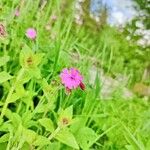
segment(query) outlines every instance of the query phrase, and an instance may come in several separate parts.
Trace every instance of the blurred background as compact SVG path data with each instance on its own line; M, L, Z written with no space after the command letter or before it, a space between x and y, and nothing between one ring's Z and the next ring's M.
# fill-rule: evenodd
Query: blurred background
M92 58L94 54L98 60L100 66L106 74L108 74L117 80L121 81L126 84L136 93L140 95L145 96L150 95L150 89L149 85L150 81L150 18L150 0L77 0L73 3L74 13L74 20L78 27L86 30L87 34L91 34L92 40L95 39L96 47L89 44L90 49L93 49L89 52L92 56ZM109 83L109 88L112 82L104 77L105 81L104 85ZM103 50L104 46L106 49L105 53L103 57ZM108 63L111 58L111 67ZM109 89L107 85L104 89ZM94 50L94 49L98 49L99 46L100 50ZM124 92L128 95L131 94ZM96 53L98 51L101 53ZM101 79L103 78L101 75Z

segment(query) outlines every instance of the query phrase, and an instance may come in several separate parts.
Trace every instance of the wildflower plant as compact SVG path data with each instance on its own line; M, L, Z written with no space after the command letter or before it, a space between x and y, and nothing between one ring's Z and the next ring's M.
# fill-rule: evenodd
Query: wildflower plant
M71 91L73 89L77 89L75 88L80 87L83 91L85 88L85 87L83 83L83 78L80 74L80 73L77 69L73 68L68 69L70 70L66 69L63 69L63 70L60 75L62 84L64 84L65 87L67 91Z
M0 150L26 150L35 149L39 150L64 149L68 150L81 149L85 150L92 149L148 149L150 141L149 132L149 103L138 96L134 101L124 101L116 94L119 97L112 97L112 100L107 102L100 98L101 92L101 81L98 70L94 85L89 85L89 67L94 64L97 68L99 64L92 61L91 56L96 56L96 60L102 57L102 67L107 70L107 74L110 74L109 70L113 68L114 64L117 64L117 70L121 64L120 58L116 57L114 50L108 51L111 44L115 44L115 49L120 55L120 48L125 48L120 44L124 43L119 41L119 44L114 40L116 36L112 33L115 29L108 32L103 27L103 37L106 36L107 41L103 42L103 39L99 33L93 35L93 31L87 28L74 25L73 15L66 10L73 8L68 6L70 1L16 1L12 1L2 0L2 8L0 5L0 16L1 22L6 22L6 25L0 22ZM54 40L51 38L53 33L57 33ZM46 25L50 25L50 30L45 29ZM13 14L18 10L17 14Z
M34 40L36 38L37 34L35 29L33 28L28 28L26 32L26 36L30 39Z

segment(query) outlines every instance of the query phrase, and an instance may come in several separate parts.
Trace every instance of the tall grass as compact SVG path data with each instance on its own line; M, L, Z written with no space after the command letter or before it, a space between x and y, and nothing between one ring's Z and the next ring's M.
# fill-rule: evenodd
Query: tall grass
M106 26L102 27L99 31L93 32L91 27L75 25L73 18L73 4L64 3L64 1L47 1L46 5L41 9L41 0L35 1L29 0L20 2L17 0L13 1L1 0L0 15L1 22L5 25L7 36L0 40L0 110L1 114L0 119L0 150L24 150L35 149L39 150L80 149L86 150L93 149L109 149L148 150L150 146L149 114L150 110L149 106L149 102L142 99L136 96L131 100L124 101L119 95L119 92L108 101L103 100L99 95L101 95L101 81L97 76L94 85L89 85L89 70L93 65L104 69L105 73L110 76L114 76L118 73L123 73L127 75L132 74L132 85L136 81L140 80L139 74L143 71L138 69L143 66L142 59L137 60L137 55L134 57L136 46L132 46L125 40L123 35L118 32L117 29ZM83 75L86 87L85 91L78 89L73 90L69 95L66 94L64 86L61 83L59 75L62 69L72 67L78 68ZM37 32L37 38L33 40L28 39L25 34L27 28L34 27ZM20 13L19 17L14 16L15 9L19 7ZM57 20L52 20L53 15L57 16ZM50 30L46 30L46 25L49 25Z

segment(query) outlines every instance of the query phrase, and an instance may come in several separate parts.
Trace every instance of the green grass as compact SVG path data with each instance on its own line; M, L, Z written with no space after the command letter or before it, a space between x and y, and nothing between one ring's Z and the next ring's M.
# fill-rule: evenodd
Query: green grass
M132 43L129 44L125 39L124 34L119 33L117 29L107 26L103 26L98 30L93 30L95 24L89 26L88 25L79 26L74 23L72 7L68 4L62 8L63 2L58 0L54 1L49 1L42 10L39 7L39 0L35 1L30 0L26 1L20 5L20 17L14 17L14 11L19 4L18 0L13 1L1 0L0 4L0 21L5 25L7 32L7 38L1 39L0 48L0 110L1 114L0 119L0 150L27 150L31 149L44 150L69 150L73 149L94 150L150 150L150 116L150 103L143 98L135 96L132 100L123 100L120 96L119 89L116 93L108 102L99 97L101 89L101 82L98 77L92 87L89 83L89 69L94 65L99 68L103 68L104 72L108 75L114 77L119 73L131 76L129 87L140 81L142 76L143 71L148 62L148 51L140 53L143 50ZM63 68L69 68L71 67L78 68L83 75L86 87L85 91L78 89L72 91L70 95L66 95L64 87L60 83L59 75ZM35 41L28 39L25 35L26 29L33 26L37 31L37 37ZM46 31L45 26L49 23L51 26L51 31ZM57 15L57 21L51 21L51 15ZM30 57L33 62L31 66L28 65L27 59ZM63 124L64 117L68 121L67 125Z

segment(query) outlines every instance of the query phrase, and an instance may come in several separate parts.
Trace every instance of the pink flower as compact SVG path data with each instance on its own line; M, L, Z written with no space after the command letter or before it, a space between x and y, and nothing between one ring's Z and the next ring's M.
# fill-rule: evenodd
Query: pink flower
M63 70L60 75L61 81L63 85L64 83L64 87L65 86L67 91L69 92L73 89L77 89L75 88L80 87L83 91L85 88L85 87L82 81L83 81L83 78L78 70L74 68L69 68L71 69L63 69Z
M16 9L15 11L15 15L17 18L20 14L20 13L19 9Z
M26 32L26 36L31 39L34 40L36 38L37 34L35 29L33 28L28 28Z
M56 15L52 15L51 18L53 21L57 20L57 16Z

